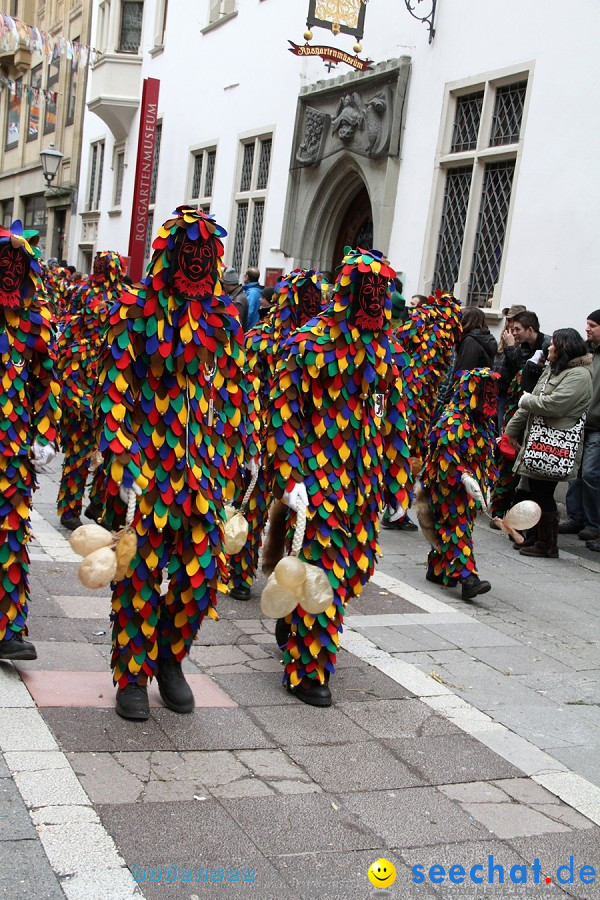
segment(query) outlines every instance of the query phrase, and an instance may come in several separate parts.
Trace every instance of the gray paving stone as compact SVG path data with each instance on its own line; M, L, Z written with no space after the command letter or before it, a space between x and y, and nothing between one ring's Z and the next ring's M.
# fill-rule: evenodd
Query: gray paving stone
M139 799L144 790L144 782L127 770L109 753L75 753L69 754L69 760L83 787L93 804L100 803L112 803L116 802L125 803L134 802ZM125 755L119 754L120 758Z
M122 719L111 709L98 708L94 709L76 708L44 708L41 713L63 751L88 751L93 752L130 750L135 751L158 749L175 750L175 745L157 719L162 710L155 710L148 721L134 722Z
M419 773L424 782L436 785L458 782L470 782L476 780L488 780L505 777L518 777L521 772L497 754L484 747L477 740L466 734L455 734L451 735L433 735L417 738L388 740L387 744L409 767Z
M293 759L308 772L312 779L328 791L342 793L374 789L387 789L416 786L425 783L409 767L397 760L391 752L377 742L373 741L332 747L313 746L290 746L287 751Z
M367 877L368 867L379 857L371 851L359 851L349 852L339 850L333 853L304 854L299 856L281 856L273 861L287 880L291 882L303 900L362 900L366 897L375 897L375 889L371 887ZM436 896L432 888L425 885L414 885L411 880L411 872L398 855L386 849L380 853L396 867L397 879L387 893L378 889L377 894L384 898L391 895L402 898L431 898Z
M256 856L256 846L237 824L221 803L213 799L205 800L174 803L148 803L143 806L143 828L141 824L139 804L99 805L97 810L106 829L113 838L128 864L135 863L143 867L160 865L166 863L187 866L203 866L203 859L220 860L222 866Z
M356 627L357 631L374 642L378 647L389 652L413 652L451 648L453 644L418 625L407 625L402 628L379 626L369 627L366 622L364 627Z
M377 738L392 738L415 737L437 734L446 734L459 733L459 729L447 719L434 713L431 708L419 700L407 698L400 700L393 699L385 700L374 700L367 704L363 702L343 702L337 704L338 708L373 736Z
M11 777L11 774L1 753L0 754L0 778Z
M29 637L36 645L39 641L52 642L80 642L84 643L89 639L82 629L80 619L55 618L31 615L28 618ZM96 620L96 628L98 628L98 620Z
M510 779L505 782L484 782L456 783L438 786L440 790L446 796L461 803L493 803L511 802L511 797L497 786L506 783L510 783Z
M331 797L323 793L299 796L282 796L259 798L252 800L222 800L223 805L262 852L269 856L288 854L329 852L343 848L347 851L362 849L378 850L383 848L383 843L371 830L358 822L358 817L350 813L345 799L332 805ZM382 853L376 853L374 860Z
M371 740L370 735L339 710L334 707L327 709L321 709L305 706L298 701L295 706L263 707L255 708L253 715L278 746L292 747L304 744L341 744Z
M435 895L444 898L465 898L469 900L480 900L490 897L501 899L514 897L524 899L534 896L540 900L552 900L566 897L556 884L546 885L544 880L547 872L541 873L539 886L533 884L534 876L530 866L536 854L530 858L515 852L508 844L495 840L454 843L442 843L437 846L403 850L402 857L410 868L421 865L426 880L417 887L424 888L430 884L429 873L432 866L442 866L444 870L444 880L436 889ZM511 883L510 873L512 866L527 865L527 885ZM465 880L459 884L452 884L448 878L449 869L458 865L465 869ZM474 878L484 877L484 884L475 884L469 876L471 868L482 864L483 870L474 871ZM488 883L491 855L491 866L502 866L502 872L497 868L493 874L494 882ZM520 871L514 871L515 880L521 877ZM433 876L442 877L438 870ZM503 877L503 882L499 883L500 873Z
M106 661L102 654L91 644L83 642L46 641L36 640L35 644L38 656L37 660L17 663L15 667L20 671L41 670L97 672L106 671Z
M572 883L565 884L563 888L570 896L586 900L594 900L600 896L600 885L598 877L600 870L600 828L595 825L594 829L511 839L507 842L518 854L526 858L539 858L543 872L552 877L553 884L557 882L556 874L559 867L569 864L571 855L573 856L574 878ZM596 873L595 883L586 885L580 881L579 874L582 866L592 866ZM566 871L563 876L569 877Z
M542 691L544 696L561 704L572 705L576 708L581 704L600 705L600 650L598 662L599 668L598 672L574 672L570 670L563 674L550 673L546 675L534 673L521 676L518 681L531 689Z
M435 845L441 842L475 840L487 837L487 832L456 804L434 787L418 787L391 791L375 791L344 795L343 802L349 811L353 813L362 824L376 832L389 847L398 848Z
M534 674L552 672L572 672L572 669L554 658L543 653L535 646L513 646L508 649L501 647L477 647L470 650L473 656L500 671L509 672L513 675Z
M12 779L4 778L0 780L0 842L23 840L36 837L36 833L27 810L19 792Z
M262 729L257 726L243 709L216 708L214 709L196 709L191 716L182 716L165 709L156 709L153 713L152 717L166 734L170 734L173 748L179 750L223 750L252 749L274 747L274 742Z
M517 642L513 639L487 626L476 622L472 624L462 624L457 625L447 624L430 625L427 629L450 643L463 648L477 647L514 646Z
M504 780L497 780L494 782L497 787L514 799L522 803L529 804L540 803L538 804L560 803L559 799L534 781L528 778L513 778Z
M571 830L569 826L556 821L535 810L521 804L489 803L480 803L474 804L464 803L463 808L492 833L503 839L525 836L546 834Z
M229 645L233 645L245 639L245 633L231 620L222 618L217 622L207 619L204 620L194 644L195 647L208 646Z
M584 746L575 746L556 748L552 748L552 755L569 768L577 772L590 781L595 784L600 784L600 743L594 743Z
M192 646L190 654L192 660L202 668L239 664L248 662L250 657L238 647L231 645L220 645L210 646Z
M295 780L307 783L311 781L310 776L287 754L278 748L271 750L248 750L235 752L236 758L254 775L270 783L279 780L291 781Z
M34 896L36 900L64 900L64 894L39 841L35 840L26 840L0 841L0 895L11 900L31 900Z
M400 699L414 696L409 690L371 666L349 667L338 671L332 676L330 684L335 703L339 704L347 701L373 701L379 699Z
M600 738L597 727L586 721L584 717L573 714L566 708L553 704L553 709L546 706L498 707L488 710L495 720L515 731L542 749L553 749L559 747L579 746L586 741L596 744L600 742Z

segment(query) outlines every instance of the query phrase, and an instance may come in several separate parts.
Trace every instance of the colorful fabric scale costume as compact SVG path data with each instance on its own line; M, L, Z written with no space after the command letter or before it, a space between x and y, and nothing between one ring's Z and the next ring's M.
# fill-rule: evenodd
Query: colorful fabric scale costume
M274 494L279 498L302 487L308 498L307 525L300 557L326 571L334 594L330 608L315 617L298 605L286 620L289 636L284 654L284 681L305 702L323 706L332 703L327 681L334 668L345 606L349 599L359 595L373 572L378 552L378 515L391 499L406 509L409 499L407 488L410 472L406 412L387 319L391 316L389 283L396 273L378 251L348 250L337 279L331 307L294 334L286 346L277 374L267 439L268 463L275 472Z
M514 458L508 458L498 453L498 477L493 490L490 508L491 516L503 518L517 500L520 478L514 472ZM518 371L509 385L503 421L503 430L510 421L518 408L519 399L523 392L521 383L522 371ZM523 492L523 496L529 496L527 492Z
M265 321L251 329L246 335L246 348L247 370L255 382L260 402L260 445L264 445L270 412L269 396L273 388L273 376L283 345L294 331L319 314L323 304L321 289L322 277L318 271L295 269L278 282L272 303L272 311ZM258 479L246 506L244 513L249 526L248 540L240 552L230 558L230 592L235 598L245 600L250 597L250 589L255 577L271 491L271 478L264 465L259 469Z
M158 232L143 290L124 294L111 313L107 355L101 377L103 427L101 445L109 473L108 494L117 501L124 488L144 489L132 524L137 534L137 552L123 581L116 584L112 601L114 682L118 683L117 712L129 718L147 718L147 697L141 697L142 715L137 712L135 686L145 692L146 680L156 674L164 702L180 713L193 709L193 697L182 676L180 662L189 651L205 614L216 620L216 591L227 591L228 567L223 545L224 507L241 488L243 457L256 455L252 435L246 430L249 395L244 369L243 334L234 308L222 293L219 281L224 232L213 219L196 210L180 206ZM166 594L160 595L164 569L170 578Z
M32 248L24 237L21 222L15 221L9 230L0 227L0 659L34 659L36 655L32 644L23 640L26 630L29 559L27 545L30 538L30 512L35 481L34 469L40 470L55 454L54 445L59 415L58 403L59 387L54 367L55 361L50 310L43 296L39 263Z
M427 303L411 310L409 318L393 334L399 346L397 360L402 376L408 411L411 456L423 461L427 451L427 440L439 390L451 363L453 350L461 334L460 317L461 303L450 294L438 292L435 296L430 296Z
M489 369L482 368L460 373L453 398L431 430L429 437L429 447L421 480L432 510L439 547L431 549L428 558L427 580L447 586L468 582L467 593L478 583L490 589L489 582L479 582L473 550L472 532L477 510L496 477L494 461L495 443L495 417L498 376Z
M111 251L103 251L96 254L93 273L88 284L79 295L76 312L67 318L58 343L58 370L62 385L62 403L61 444L64 454L63 470L57 501L57 508L62 524L71 529L79 527L84 493L92 456L98 445L98 432L97 387L100 361L108 324L108 315L111 307L121 294L122 264L119 255Z

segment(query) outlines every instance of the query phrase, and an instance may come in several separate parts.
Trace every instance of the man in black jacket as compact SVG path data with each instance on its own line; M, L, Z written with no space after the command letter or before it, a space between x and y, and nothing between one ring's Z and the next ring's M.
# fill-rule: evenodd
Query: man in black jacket
M244 332L248 329L248 324L249 300L240 282L239 273L234 269L229 267L224 270L220 280L223 289L228 295L231 301L236 308L238 312L241 325Z
M522 391L530 393L536 385L542 370L538 364L542 359L545 351L549 345L550 339L540 331L538 316L533 312L526 310L515 315L511 328L512 344L509 338L505 351L506 365L511 380L519 371L523 370L521 383Z

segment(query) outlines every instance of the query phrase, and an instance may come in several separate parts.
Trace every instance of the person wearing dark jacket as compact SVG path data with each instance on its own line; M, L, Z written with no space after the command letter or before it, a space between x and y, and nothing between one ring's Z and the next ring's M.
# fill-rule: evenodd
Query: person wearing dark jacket
M462 337L456 348L456 357L454 367L454 373L464 370L492 367L494 362L498 347L496 339L490 332L485 323L485 316L483 310L477 307L470 307L463 311L461 318L462 332Z

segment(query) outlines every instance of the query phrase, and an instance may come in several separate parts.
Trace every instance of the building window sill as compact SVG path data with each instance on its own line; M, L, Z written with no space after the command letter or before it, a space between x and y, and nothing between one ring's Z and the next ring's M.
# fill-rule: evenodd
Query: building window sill
M150 57L154 58L158 55L164 51L164 44L158 44L160 45L156 45L149 51Z
M122 215L122 211L121 207L114 207L108 211L108 216L112 218L112 217L116 217Z
M200 30L201 34L206 34L220 27L224 24L238 15L238 11L234 10L221 18L219 20L209 24Z

